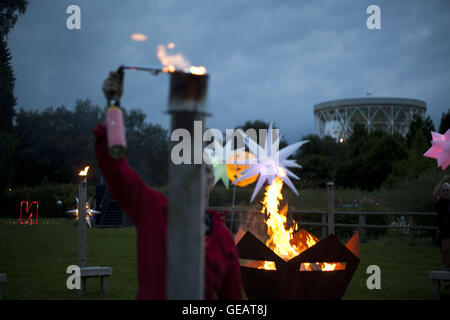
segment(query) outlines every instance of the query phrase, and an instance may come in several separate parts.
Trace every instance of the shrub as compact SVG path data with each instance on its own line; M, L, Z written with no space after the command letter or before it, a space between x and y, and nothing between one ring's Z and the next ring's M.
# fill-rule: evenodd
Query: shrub
M75 198L78 192L78 186L74 184L46 184L31 188L15 189L17 190L8 191L0 197L0 217L7 217L18 218L20 213L20 205L21 201L39 201L39 218L45 218L62 217L66 216L65 211L76 208L76 202ZM88 199L95 197L95 186L88 186ZM56 203L59 200L63 201L59 209ZM91 201L91 205L93 206L93 201Z

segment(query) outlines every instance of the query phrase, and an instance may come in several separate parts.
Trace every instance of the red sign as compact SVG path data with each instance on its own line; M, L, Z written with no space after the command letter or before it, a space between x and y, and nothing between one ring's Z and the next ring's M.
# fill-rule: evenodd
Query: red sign
M38 224L38 210L39 204L37 201L33 201L29 203L28 201L21 201L20 206L20 224L28 224L32 225L33 223L33 214L35 218L35 220L34 224ZM25 222L22 218L24 215L24 220L27 216L27 220Z

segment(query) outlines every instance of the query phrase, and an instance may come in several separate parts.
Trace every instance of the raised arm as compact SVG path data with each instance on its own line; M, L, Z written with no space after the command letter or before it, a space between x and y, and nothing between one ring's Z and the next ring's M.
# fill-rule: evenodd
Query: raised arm
M134 170L130 167L126 158L116 159L110 157L107 147L106 126L100 123L94 130L94 133L96 137L95 150L98 164L106 182L112 197L127 214L133 221L136 226L138 222L138 215L143 198L144 195L149 192L148 188L145 183Z
M126 158L114 159L108 154L106 127L104 124L98 124L94 131L96 137L95 148L98 164L110 191L112 197L132 220L137 227L139 220L139 214L144 211L149 214L153 213L153 209L158 208L154 204L165 201L165 196L149 188L139 176L134 169L131 168ZM104 81L102 89L105 96L108 100L113 100L120 101L123 91L123 79L124 77L123 70L116 72L110 72L108 78Z

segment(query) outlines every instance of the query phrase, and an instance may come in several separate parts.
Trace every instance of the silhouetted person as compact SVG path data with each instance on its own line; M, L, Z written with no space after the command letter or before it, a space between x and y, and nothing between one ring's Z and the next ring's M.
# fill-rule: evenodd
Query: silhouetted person
M433 200L436 206L437 215L438 231L440 233L441 243L442 263L445 270L450 270L450 183L450 176L446 175L436 186L433 191Z
M95 149L99 166L110 191L112 197L132 220L137 230L138 281L139 287L136 299L166 299L166 252L168 200L165 195L148 187L135 171L130 167L126 158L114 159L108 155L106 128L104 124L100 124L93 130L96 137ZM224 216L216 211L207 209L205 213L205 299L242 299L242 292L239 261L237 251L230 231L224 226L223 221ZM106 97L120 100L123 90L123 75L112 71L102 87ZM209 194L214 185L214 175L212 166L207 166L205 177L205 208L208 207ZM183 268L183 264L178 267Z

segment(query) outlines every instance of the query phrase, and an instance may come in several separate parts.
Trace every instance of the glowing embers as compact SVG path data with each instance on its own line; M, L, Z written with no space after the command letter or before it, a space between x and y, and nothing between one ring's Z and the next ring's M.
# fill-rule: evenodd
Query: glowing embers
M245 267L261 269L268 270L276 270L276 266L274 261L255 260L247 259L239 259L240 266L245 266Z
M248 230L237 243L237 248L241 264L241 273L244 289L249 299L316 299L341 299L359 263L359 237L357 231L346 245L342 244L333 234L319 241L296 256L287 261L275 253ZM308 234L304 229L293 234L294 241ZM274 262L276 270L260 269L267 262ZM334 270L328 272L326 264L334 265ZM247 259L254 263L245 263ZM302 265L305 271L301 271Z
M331 271L345 270L346 266L346 262L302 262L300 266L300 271L320 271L324 272Z

